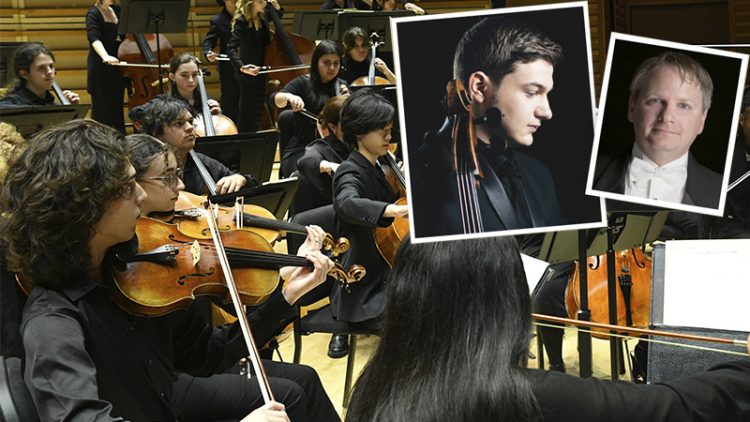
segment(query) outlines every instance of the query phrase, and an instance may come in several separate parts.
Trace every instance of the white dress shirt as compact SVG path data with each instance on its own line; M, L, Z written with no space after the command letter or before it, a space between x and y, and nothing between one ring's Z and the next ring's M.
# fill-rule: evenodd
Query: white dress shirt
M687 177L688 153L664 165L659 166L651 160L634 143L631 159L626 176L624 194L634 196L678 203L682 202L685 194Z

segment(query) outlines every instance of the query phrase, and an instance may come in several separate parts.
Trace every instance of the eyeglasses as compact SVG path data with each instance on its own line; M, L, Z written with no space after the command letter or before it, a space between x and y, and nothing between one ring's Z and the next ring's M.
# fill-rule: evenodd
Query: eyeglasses
M177 188L180 178L181 170L176 174L172 174L161 176L146 177L137 179L140 181L151 181L156 180L160 181L167 187L173 190L177 190Z
M136 179L132 179L124 185L118 189L118 194L121 198L125 200L129 200L132 198L135 191L137 182Z

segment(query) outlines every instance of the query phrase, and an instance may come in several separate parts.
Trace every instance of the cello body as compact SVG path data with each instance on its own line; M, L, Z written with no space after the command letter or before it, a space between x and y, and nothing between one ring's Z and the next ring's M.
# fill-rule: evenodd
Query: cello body
M128 107L131 109L148 101L161 93L159 85L161 74L160 70L155 68L129 67L125 66L121 68L122 75L130 80L130 84L127 88L128 94ZM120 61L137 64L157 64L157 40L155 34L128 34L127 38L120 44L117 54ZM173 55L172 45L164 35L159 34L159 59L162 64L168 64Z

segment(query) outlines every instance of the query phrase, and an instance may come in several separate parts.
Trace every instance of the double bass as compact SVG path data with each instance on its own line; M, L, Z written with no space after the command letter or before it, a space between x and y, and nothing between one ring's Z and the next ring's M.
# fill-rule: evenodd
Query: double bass
M161 69L157 63L163 63L162 67L167 66L173 55L172 45L164 35L159 34L158 41L155 34L128 34L127 38L120 44L117 54L122 66L122 75L132 81L128 87L128 105L129 109L145 103L161 93Z

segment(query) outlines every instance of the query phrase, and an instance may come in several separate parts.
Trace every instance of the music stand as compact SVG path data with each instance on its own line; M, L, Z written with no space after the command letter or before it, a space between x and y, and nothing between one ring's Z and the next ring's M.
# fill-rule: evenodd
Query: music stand
M273 213L277 219L283 220L291 204L298 187L299 181L296 177L271 182L267 182L262 185L248 188L244 188L236 192L223 194L217 194L208 198L212 203L216 203L229 205L234 204L237 197L244 196L244 203L258 205Z
M184 33L187 28L187 21L190 5L189 0L122 0L118 29L118 33L122 34L129 33L156 33L156 38L158 67L160 76L159 80L160 92L164 92L161 74L162 70L161 65L159 33Z
M344 12L340 10L327 11L302 11L294 13L293 28L294 32L308 39L317 40L329 39L333 41L338 41L341 31L339 31L339 15Z
M607 253L609 323L615 325L617 321L616 282L615 274L614 255L615 250L624 250L639 246L656 240L659 235L668 215L667 211L655 212L644 212L631 211L627 212L608 212L608 227L595 230L566 231L546 233L538 258L551 263L570 261L577 259L581 262L587 262L587 257ZM591 340L588 330L583 330L584 334L579 331L578 344L581 377L591 377ZM588 294L587 271L580 271L580 310L578 314L578 320L590 321L590 311L588 307ZM616 337L610 337L611 378L617 379L619 372L620 343Z
M253 175L260 184L269 181L271 175L274 157L279 139L279 130L265 130L263 131L208 137L199 137L196 141L195 150L219 161L236 173Z
M9 81L14 78L14 58L16 50L26 42L12 42L2 41L0 44L0 86L5 87Z
M293 28L295 32L306 38L316 40L323 39L340 40L348 29L354 26L361 27L367 35L376 32L384 43L379 51L391 53L393 49L390 39L390 17L414 16L415 12L406 10L392 11L333 10L335 11L303 11L295 13Z
M74 104L72 105L28 106L18 107L12 107L0 109L0 121L9 123L14 125L19 133L25 138L27 138L48 127L52 126L72 120L85 117L90 107L88 104Z

